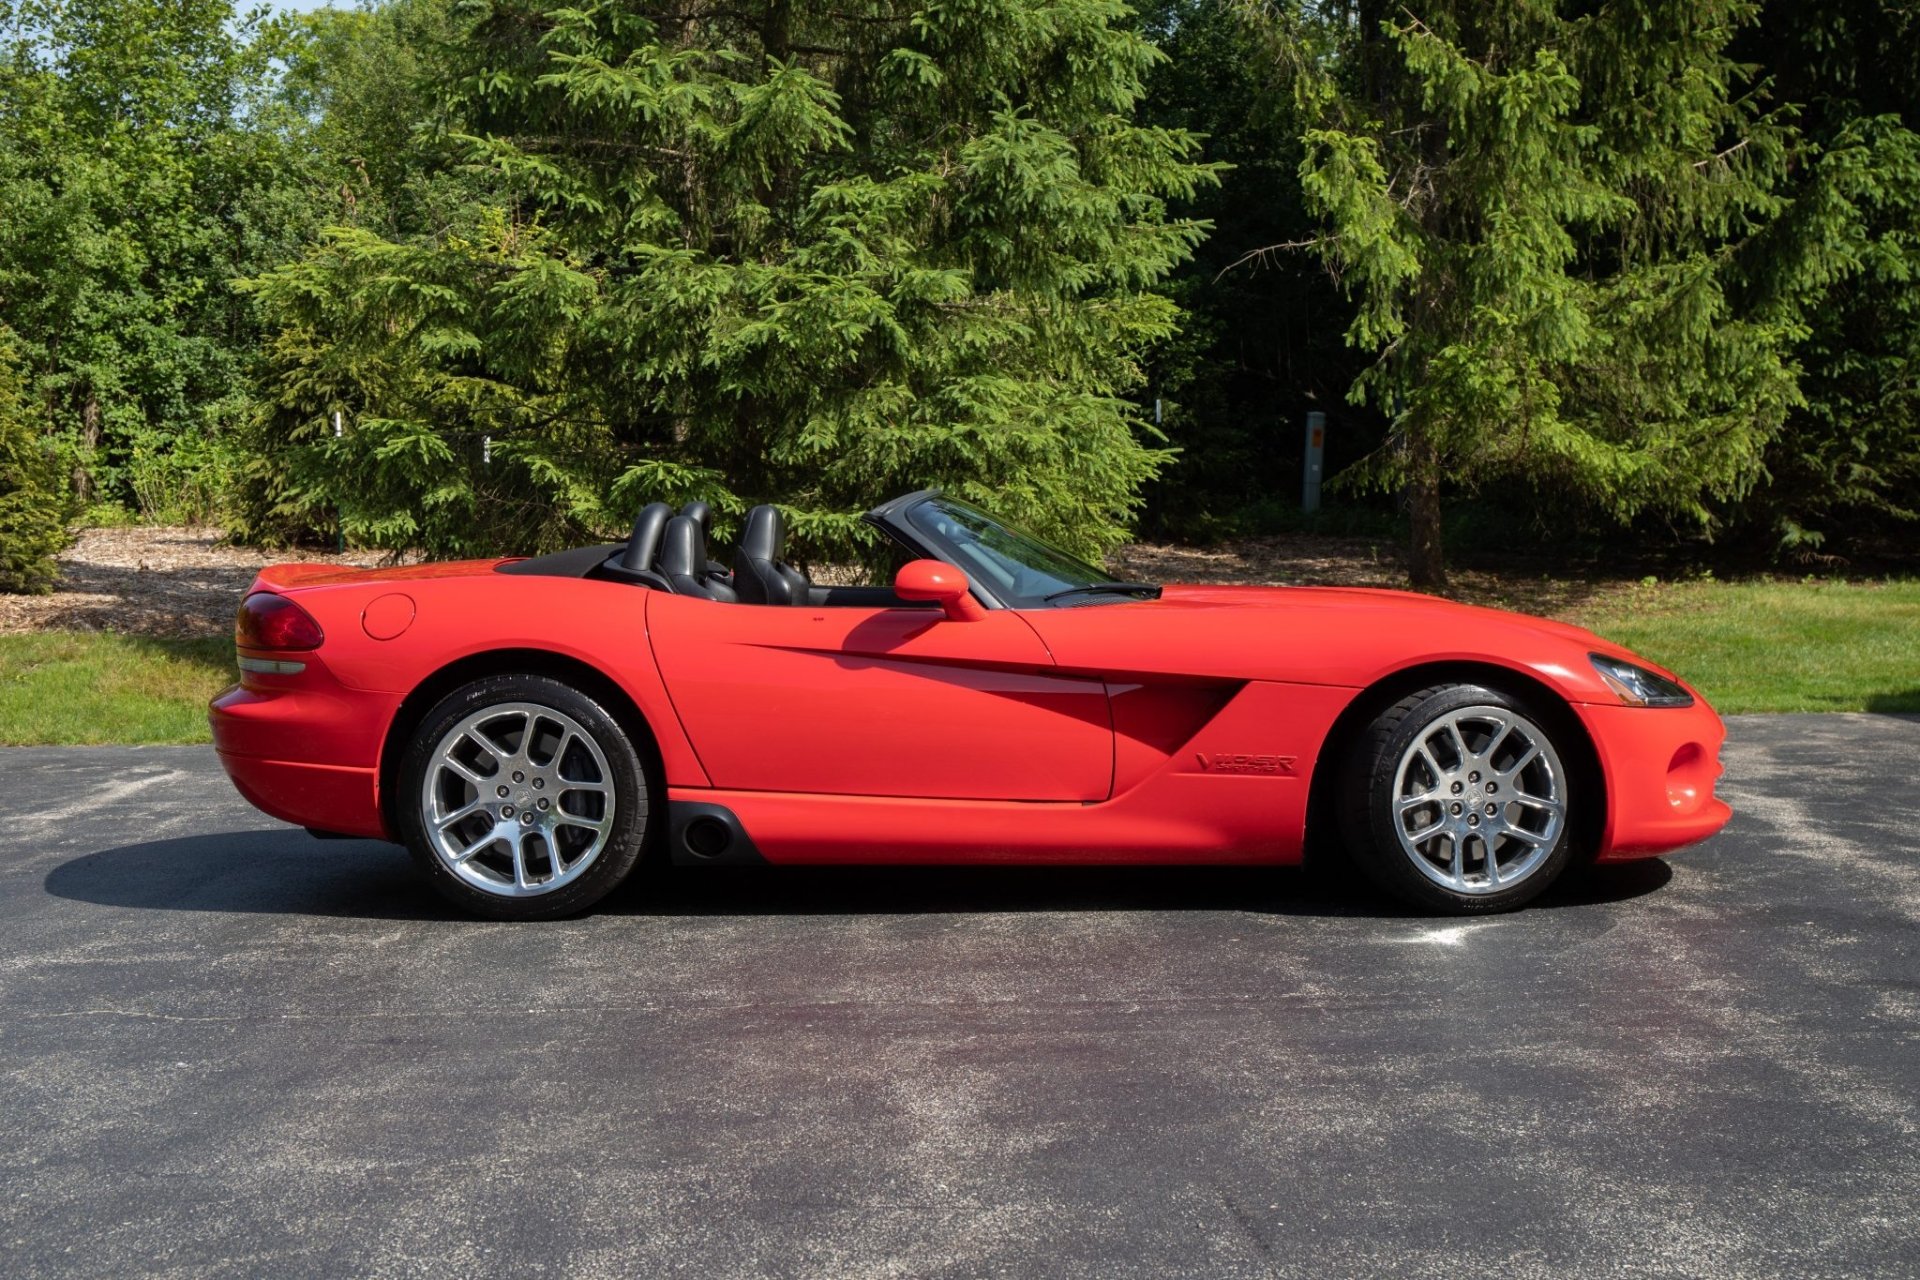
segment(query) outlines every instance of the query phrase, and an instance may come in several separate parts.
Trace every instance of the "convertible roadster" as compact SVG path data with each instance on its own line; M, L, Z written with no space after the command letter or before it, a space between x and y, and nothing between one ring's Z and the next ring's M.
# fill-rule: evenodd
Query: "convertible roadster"
M243 796L266 813L323 834L401 841L441 892L480 915L528 920L579 912L609 893L647 856L677 863L1285 864L1346 855L1385 890L1438 913L1498 912L1531 900L1572 864L1650 856L1711 836L1731 815L1714 793L1724 727L1705 702L1672 673L1571 626L1387 590L1174 586L1123 581L937 490L889 500L866 515L899 555L892 586L820 586L783 560L783 515L772 505L751 509L729 565L709 559L710 509L649 504L625 543L526 557L358 571L291 563L263 570L237 611L239 683L214 699L210 717L221 761Z

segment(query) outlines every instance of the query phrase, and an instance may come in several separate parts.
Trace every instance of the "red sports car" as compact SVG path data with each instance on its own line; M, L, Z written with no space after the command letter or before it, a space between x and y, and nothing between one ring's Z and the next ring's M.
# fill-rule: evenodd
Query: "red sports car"
M1543 891L1571 862L1647 857L1711 836L1731 814L1713 794L1724 727L1703 700L1675 676L1576 627L1387 590L1171 586L1122 581L937 490L888 501L866 516L903 559L891 587L815 585L782 558L783 518L772 505L748 511L730 568L708 559L709 508L648 505L627 542L527 558L352 571L291 563L262 571L237 613L239 683L214 699L210 717L221 760L244 797L266 812L317 833L403 841L439 890L473 912L512 919L578 913L617 886L649 851L677 863L1295 864L1308 848L1343 851L1383 887L1423 907L1455 914L1513 909Z

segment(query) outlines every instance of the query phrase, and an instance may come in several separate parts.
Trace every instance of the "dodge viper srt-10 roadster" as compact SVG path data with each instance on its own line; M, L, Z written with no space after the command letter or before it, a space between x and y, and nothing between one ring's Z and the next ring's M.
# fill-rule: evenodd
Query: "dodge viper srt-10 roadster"
M1383 888L1431 911L1466 914L1516 908L1575 863L1649 857L1711 836L1731 815L1714 793L1724 729L1709 705L1675 675L1573 626L1387 590L1154 585L1120 580L959 500L928 490L891 500L866 515L898 556L892 586L817 585L783 559L783 515L772 505L747 511L730 565L709 560L707 504L646 506L627 541L541 556L360 570L296 563L264 569L237 610L238 683L212 702L212 729L223 766L251 804L317 834L401 841L436 888L474 913L521 920L579 913L621 883L645 856L678 864L1283 864L1346 856Z

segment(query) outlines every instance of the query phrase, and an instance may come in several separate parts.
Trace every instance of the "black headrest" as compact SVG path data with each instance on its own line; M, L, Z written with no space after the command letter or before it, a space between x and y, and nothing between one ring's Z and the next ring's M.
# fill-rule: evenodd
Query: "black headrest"
M713 509L710 503L695 499L683 505L679 514L693 520L699 527L703 537L711 541L713 528Z
M784 518L777 507L763 504L753 507L747 514L738 550L741 555L757 560L778 561L784 549Z
M666 522L660 548L658 569L670 578L679 575L697 577L704 572L706 562L705 545L698 524L687 516L674 516Z
M672 516L672 510L665 502L654 502L647 505L638 516L621 561L622 567L637 572L643 572L654 568L663 532Z

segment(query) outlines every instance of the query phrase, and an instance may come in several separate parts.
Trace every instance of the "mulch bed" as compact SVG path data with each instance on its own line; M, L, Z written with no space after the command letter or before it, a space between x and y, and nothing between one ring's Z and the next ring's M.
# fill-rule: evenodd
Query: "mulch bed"
M168 637L222 637L232 633L234 610L255 574L266 565L296 560L347 565L377 564L380 553L359 551L337 554L297 550L266 551L227 545L216 528L136 526L86 529L60 558L60 579L53 594L37 596L0 595L0 633L63 630L110 631Z

